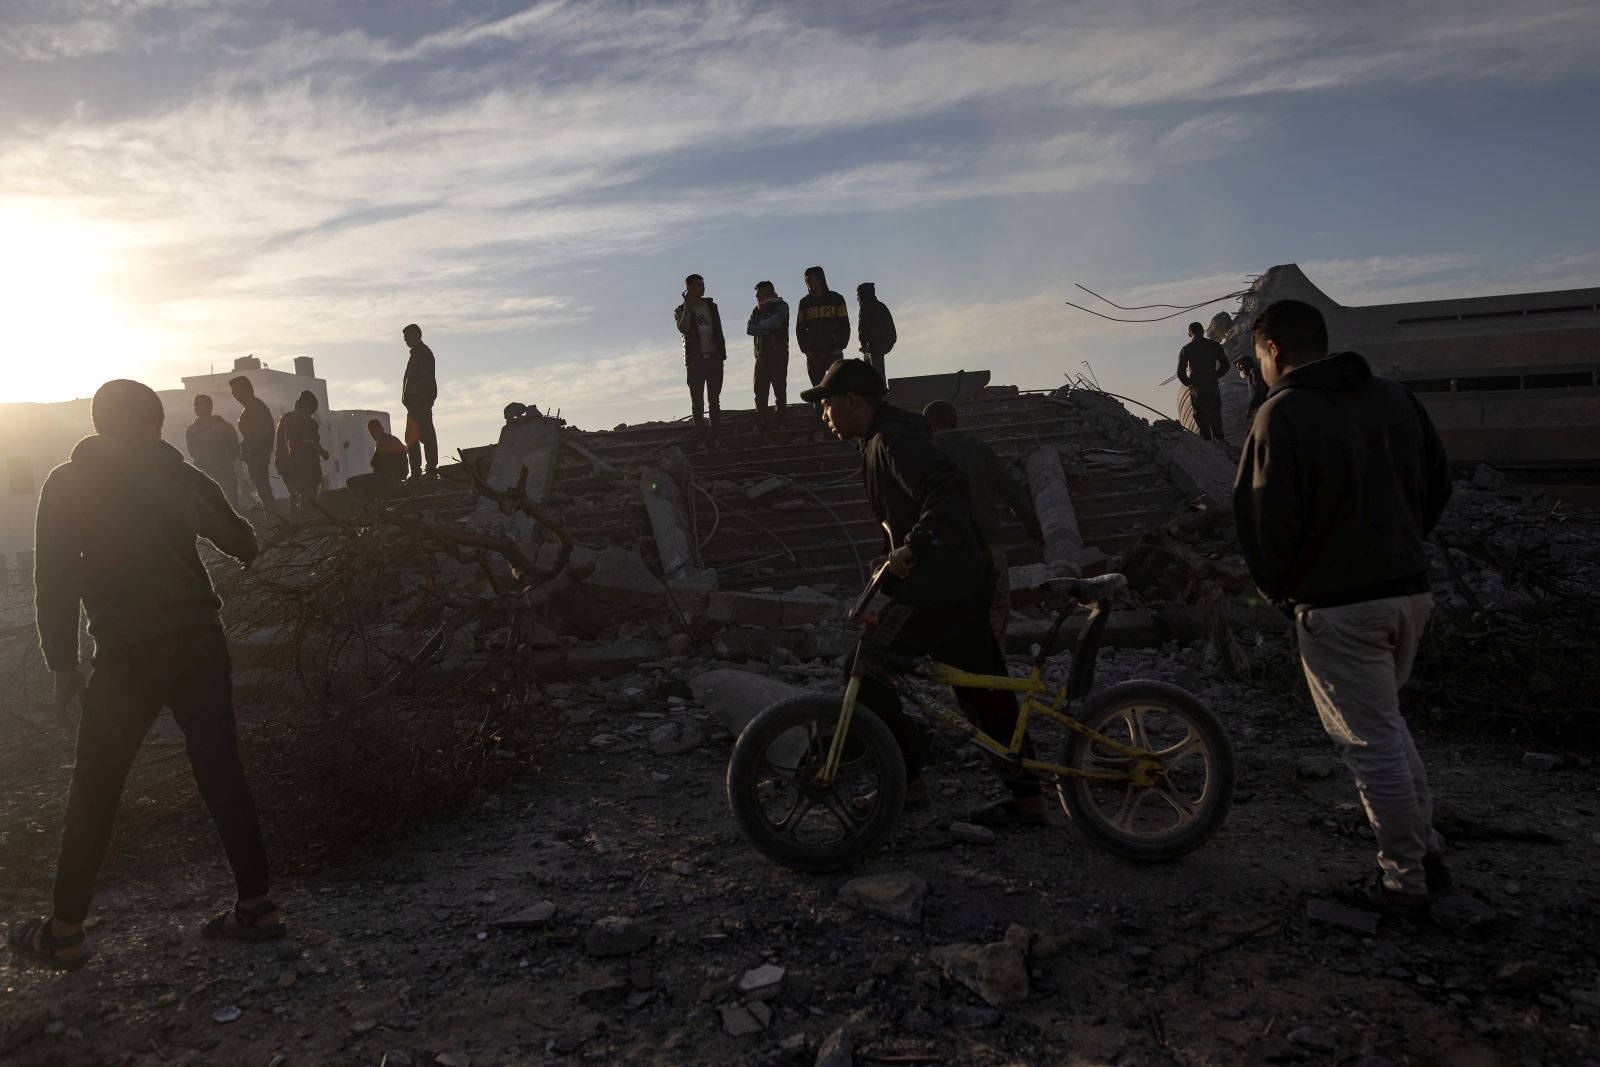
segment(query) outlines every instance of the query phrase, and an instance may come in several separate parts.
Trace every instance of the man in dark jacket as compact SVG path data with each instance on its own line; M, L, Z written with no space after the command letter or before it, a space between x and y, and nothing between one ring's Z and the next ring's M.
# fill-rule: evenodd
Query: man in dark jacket
M206 936L261 940L284 935L276 905L268 898L269 871L260 828L238 752L229 656L218 613L220 604L195 547L200 537L247 566L258 553L253 530L228 504L219 488L159 437L164 414L157 394L140 383L118 379L100 387L90 410L96 434L78 442L69 461L52 471L40 492L35 551L35 608L43 655L54 675L55 705L61 715L79 697L82 709L50 917L13 924L8 939L15 954L32 961L70 970L89 959L82 932L95 881L110 839L126 774L161 707L170 707L181 729L198 788L222 839L237 885L237 904L204 927ZM87 687L79 671L78 628L80 604L96 647Z
M682 303L674 310L675 325L682 338L688 387L690 391L694 425L702 450L716 450L720 421L720 393L723 383L726 354L725 338L719 310L713 301L704 296L705 284L701 275L693 274L686 277ZM709 433L706 425L705 408L709 400Z
M275 435L275 422L269 407L255 395L250 379L242 375L229 380L230 391L235 400L242 406L237 425L240 442L240 457L244 463L260 506L266 512L276 514L277 508L270 480L270 462L273 455Z
M403 338L408 347L409 354L402 385L402 404L407 413L406 436L412 478L435 474L438 455L437 436L433 419L433 408L438 394L435 359L430 347L423 342L420 327L414 323L403 327ZM423 465L425 452L426 469Z
M1223 345L1204 336L1204 328L1196 321L1188 326L1189 342L1180 351L1177 374L1180 383L1189 388L1199 434L1204 439L1226 444L1222 423L1220 380L1231 370Z
M868 363L854 359L837 361L802 399L822 404L824 421L839 439L862 441L866 490L873 513L885 532L890 573L883 590L895 602L874 630L874 637L898 653L929 654L944 663L977 673L1005 675L1008 667L988 623L995 576L988 549L972 520L972 503L965 476L933 443L926 419L885 402L886 384ZM930 802L897 693L871 676L864 679L859 693L863 704L884 719L896 738L907 768L907 806L926 807ZM1012 796L968 815L974 821L992 824L1039 825L1046 821L1039 785L1032 777L997 766ZM1012 693L957 688L956 696L963 713L993 738L1007 742L1014 731L1018 708Z
M814 266L807 269L804 276L808 294L799 301L795 326L797 344L805 356L809 381L816 386L833 363L841 358L851 336L847 307L842 296L828 289L826 277L822 267ZM828 435L819 432L818 439L825 440Z
M1239 375L1246 383L1250 391L1246 417L1246 431L1253 422L1256 412L1265 401L1268 389L1261 372L1259 361L1253 355L1243 354L1234 359L1234 363Z
M779 297L771 281L761 281L755 287L757 302L747 325L747 332L754 340L754 390L758 427L763 429L782 424L784 417L789 346L788 331L790 310L786 302ZM768 421L768 393L770 389L776 410L776 421Z
M1399 383L1374 375L1365 359L1352 351L1329 355L1326 325L1318 309L1298 301L1280 301L1267 308L1253 325L1254 349L1270 391L1245 441L1233 496L1240 546L1262 595L1294 619L1304 669L1322 724L1352 772L1378 844L1378 871L1341 889L1348 902L1380 911L1418 916L1448 879L1441 838L1432 826L1432 803L1424 767L1399 708L1398 689L1407 679L1432 608L1425 543L1451 493L1448 461L1437 432L1418 400Z
M219 416L215 415L213 401L208 395L201 394L194 397L193 406L196 419L185 431L186 447L193 464L218 484L231 507L237 508L237 480L233 464L240 452L238 436L233 426Z
M886 305L876 297L875 283L866 282L857 286L859 311L858 322L860 349L863 355L887 382L885 358L895 345L897 337L893 317Z
M967 480L972 503L972 517L991 554L997 576L990 612L990 624L1002 649L1005 643L1010 611L1009 567L997 512L1001 501L1012 511L1038 554L1042 557L1043 533L1033 501L1027 489L1017 482L1010 468L989 445L958 430L958 413L952 404L941 400L929 403L921 412L931 426L935 446L961 469Z

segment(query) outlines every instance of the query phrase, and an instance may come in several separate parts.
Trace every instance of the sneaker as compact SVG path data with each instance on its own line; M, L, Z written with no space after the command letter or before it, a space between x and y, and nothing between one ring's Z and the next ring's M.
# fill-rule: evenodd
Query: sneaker
M1426 923L1429 917L1429 907L1433 899L1431 894L1411 894L1395 892L1385 885L1380 872L1374 871L1335 886L1334 891L1339 900L1356 908L1416 923Z

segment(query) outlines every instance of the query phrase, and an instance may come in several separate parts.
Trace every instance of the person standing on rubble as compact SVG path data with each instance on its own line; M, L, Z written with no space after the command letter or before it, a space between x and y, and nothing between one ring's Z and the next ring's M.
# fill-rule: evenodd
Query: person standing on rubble
M686 277L682 303L674 310L675 325L682 338L688 388L690 392L694 425L701 449L715 451L720 423L720 393L723 383L726 348L720 312L714 301L704 296L705 286L703 276L692 274ZM710 410L708 432L705 409L708 401Z
M320 428L315 417L318 404L316 396L308 390L301 393L292 411L285 414L279 421L276 444L276 467L288 490L291 520L308 518L322 479L321 462L330 456L320 443Z
M237 509L237 480L233 463L240 455L239 438L233 426L219 416L215 415L213 401L209 395L201 394L194 398L193 404L196 420L185 430L185 444L190 457L195 466L214 480L222 490L230 506Z
M1038 556L1043 557L1043 532L1031 495L1017 481L1010 468L988 444L958 430L958 413L951 403L941 400L929 403L921 412L932 428L934 445L960 469L966 477L971 498L973 519L990 553L997 576L989 615L991 629L1004 650L1010 612L1009 562L1004 548L998 516L998 505L1002 500L1015 515Z
M1180 350L1177 372L1178 381L1189 389L1199 435L1206 440L1215 440L1220 444L1226 445L1222 422L1221 379L1229 373L1230 367L1223 345L1204 336L1204 329L1200 323L1194 322L1188 325L1189 342Z
M861 353L887 383L887 376L885 359L896 343L897 337L893 318L887 306L876 297L875 283L865 282L857 286L859 312L858 323L858 333Z
M867 494L873 513L885 532L889 574L883 589L893 602L868 637L899 653L932 655L940 661L976 673L1006 675L1006 661L988 621L996 577L989 551L972 518L972 500L964 473L934 445L927 419L887 403L884 379L865 361L843 358L832 365L817 385L801 394L804 401L821 404L824 422L839 439L861 441ZM861 681L860 696L863 704L881 717L894 735L907 769L907 809L927 808L931 803L898 694L870 674ZM1032 776L1011 774L997 765L1011 796L967 815L971 821L992 825L1045 825L1047 821L1039 783ZM1010 738L1019 712L1012 693L958 688L954 690L962 712L992 736Z
M195 547L201 537L248 568L259 552L252 528L228 503L217 485L160 438L163 408L155 392L139 382L115 379L98 389L90 406L94 429L46 479L38 504L35 550L35 612L43 655L54 676L54 706L64 720L74 700L82 705L50 916L11 923L7 942L20 959L64 970L78 969L90 959L83 926L112 832L127 773L161 707L169 707L183 734L196 785L216 826L236 882L237 902L203 927L205 937L250 940L278 939L286 933L276 904L270 900L268 860L250 789L239 757L228 648L219 617L220 603ZM79 671L79 607L86 613L95 650L87 685Z
M747 325L747 334L753 338L754 356L754 391L758 429L771 429L783 424L785 411L787 370L789 354L788 328L790 311L786 302L778 295L772 282L765 280L755 285L756 303ZM768 405L769 388L776 411L775 419L769 420Z
M851 337L847 306L842 296L828 289L825 273L822 267L814 266L806 269L804 278L808 293L799 302L795 326L797 344L806 359L808 377L813 386L817 386L833 363L842 358ZM828 435L819 431L817 440L826 440Z
M409 353L402 386L402 404L407 414L405 431L411 475L414 479L435 474L438 460L437 436L433 418L433 409L438 393L435 358L431 348L423 342L420 327L414 323L404 326L402 334Z
M240 453L261 509L270 514L277 514L277 507L270 480L269 465L273 455L275 427L271 409L255 395L250 379L242 375L229 380L230 392L242 409L237 422L237 428L240 440Z
M1257 411L1266 399L1268 388L1261 371L1259 361L1249 354L1243 354L1234 360L1234 364L1240 377L1245 381L1249 389L1249 398L1245 421L1246 429L1252 424Z
M1315 306L1287 299L1270 305L1253 323L1253 346L1270 391L1245 440L1233 496L1240 546L1261 593L1293 620L1305 676L1322 723L1350 769L1376 839L1378 870L1338 888L1343 900L1370 910L1421 919L1434 895L1450 884L1442 839L1432 824L1433 807L1426 771L1399 707L1398 689L1408 678L1432 608L1425 543L1451 495L1449 463L1437 431L1416 396L1392 380L1374 375L1367 361L1355 352L1328 353L1327 325Z

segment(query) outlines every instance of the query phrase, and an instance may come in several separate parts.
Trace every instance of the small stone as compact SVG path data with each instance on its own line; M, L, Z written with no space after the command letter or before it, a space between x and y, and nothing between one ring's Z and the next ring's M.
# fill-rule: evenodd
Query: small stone
M769 1026L772 1018L772 1008L764 1002L757 1001L746 1005L749 1011L764 1030Z
M676 633L667 638L666 642L667 650L670 655L679 656L686 654L692 646L692 641L688 634Z
M870 967L872 973L879 977L888 977L894 974L899 968L899 959L894 955L887 953L881 953L872 960Z
M734 1037L746 1036L760 1032L765 1028L746 1007L737 1005L723 1006L720 1011L725 1032Z
M936 948L932 954L948 978L974 992L992 1007L1001 1008L1025 1000L1029 992L1029 977L1024 950L1009 942L1003 941L987 945L957 944Z
M236 1005L228 1005L216 1010L212 1015L213 1021L220 1024L229 1024L241 1018L242 1010Z
M952 1023L959 1029L980 1029L994 1027L1002 1020L1002 1013L996 1009L962 1005L955 1007L951 1013Z
M1437 901L1430 907L1430 919L1437 928L1453 933L1477 933L1488 929L1497 922L1499 915L1496 909L1468 893L1451 893Z
M1299 777L1314 779L1326 779L1332 774L1334 767L1333 759L1325 755L1303 756L1298 759L1296 765L1296 773Z
M785 967L769 963L748 971L742 976L738 983L738 991L748 999L757 1000L769 999L779 993L786 974Z
M1294 1029L1287 1034L1287 1039L1290 1043L1313 1051L1326 1053L1333 1052L1337 1045L1330 1034L1310 1026Z
M317 929L310 929L300 938L300 944L307 948L320 948L333 940L333 935L325 930Z
M965 843L981 845L993 845L999 838L993 829L970 823L958 821L950 823L949 830L950 834L957 840Z
M621 742L622 738L617 735L608 733L601 733L590 738L588 743L590 747L602 749L613 747Z
M275 984L278 989L288 989L293 987L297 981L297 975L291 972L285 972L278 975Z
M694 868L692 864L682 860L677 860L672 862L671 867L672 872L682 877L691 877L694 873Z
M1547 771L1554 770L1562 764L1564 760L1561 756L1530 751L1524 754L1521 761L1525 766L1538 771Z
M921 925L923 905L929 891L927 883L913 872L901 871L886 874L865 876L848 881L839 891L838 898L841 903L907 925Z
M1337 927L1366 936L1374 936L1377 932L1379 917L1376 913L1363 911L1334 901L1314 899L1307 902L1306 914L1309 921Z
M840 1028L833 1031L822 1041L813 1067L854 1067L854 1054L853 1039L847 1029Z
M654 771L650 773L652 781L659 783L664 783L670 780L672 776L668 772Z
M1531 990L1553 982L1556 976L1553 969L1546 965L1533 961L1513 961L1502 966L1495 976L1495 983L1502 988L1514 990Z
M440 1052L434 1059L434 1063L442 1067L470 1067L471 1062L470 1058L466 1053L459 1051Z
M1137 962L1142 962L1150 959L1153 954L1153 950L1146 946L1139 945L1135 945L1128 948L1128 955Z
M590 928L585 937L585 949L591 955L599 957L630 955L651 943L653 936L638 920L628 917L612 915L601 918Z
M362 1019L352 1023L350 1028L351 1032L357 1035L363 1035L377 1028L379 1021L372 1019Z
M491 924L496 928L503 930L532 929L541 929L547 926L553 918L557 909L552 901L543 900L502 919L496 920Z

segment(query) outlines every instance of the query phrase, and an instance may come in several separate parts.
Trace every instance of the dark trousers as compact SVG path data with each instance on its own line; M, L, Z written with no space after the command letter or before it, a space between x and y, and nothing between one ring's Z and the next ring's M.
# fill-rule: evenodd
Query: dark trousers
M705 423L706 405L709 400L710 437L715 439L720 423L720 396L724 375L724 360L712 358L703 358L687 363L686 376L691 398L694 425L698 434L703 438L707 436Z
M931 655L935 660L974 673L1001 675L1008 673L1005 660L990 624L992 594L962 602L924 606L892 605L868 638L898 653ZM1009 743L1019 714L1014 693L957 687L954 691L961 714L1002 745ZM900 697L888 684L864 674L858 700L883 720L895 737L905 763L908 780L920 777L920 760L913 747L909 723L904 714ZM1016 775L996 766L1014 796L1036 796L1041 792L1037 781L1028 775ZM1032 758L1031 743L1025 742L1024 757Z
M438 446L431 405L424 407L407 407L406 441L411 475L418 476L424 472L423 460L425 451L427 472L433 472L437 466L438 456Z
M1220 389L1204 389L1191 387L1191 400L1199 434L1205 440L1224 441L1221 399Z
M843 351L832 350L820 352L806 352L806 362L808 376L812 386L818 385L827 370L834 362L843 358ZM820 403L812 405L820 418L821 406Z
M262 508L270 513L276 513L277 508L270 480L269 465L271 456L270 452L259 456L242 456L253 488Z
M238 484L234 467L231 461L224 464L213 466L201 466L199 469L218 484L230 506L238 509Z
M885 364L885 356L874 353L868 353L864 355L865 360L876 370L886 383L887 381L887 376Z
M786 384L788 360L788 352L778 354L757 356L754 365L754 397L758 417L764 417L768 411L768 397L769 389L779 417L783 415L786 402Z
M69 924L84 921L96 879L108 847L127 774L151 725L163 706L169 707L185 738L186 749L199 793L217 827L242 900L266 894L269 886L268 863L255 807L240 761L232 699L231 665L222 629L213 626L190 629L153 638L97 654L84 698L53 898L54 918Z

